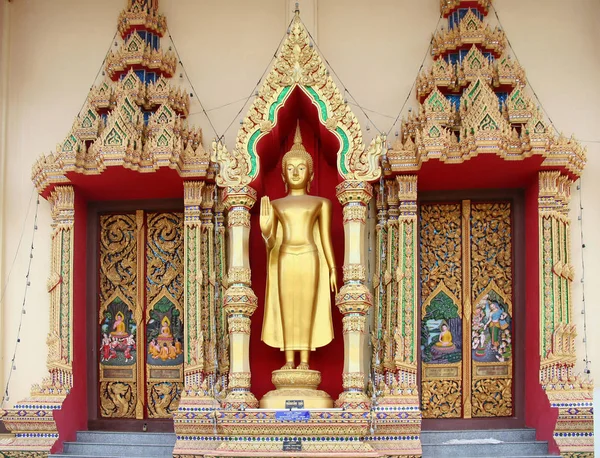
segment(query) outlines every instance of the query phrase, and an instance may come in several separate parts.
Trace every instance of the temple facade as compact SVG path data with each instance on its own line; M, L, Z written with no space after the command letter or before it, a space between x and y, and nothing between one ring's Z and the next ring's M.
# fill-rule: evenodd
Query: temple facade
M595 287L598 205L595 198L600 140L594 127L600 120L600 93L593 83L600 64L591 58L598 5L581 0L567 12L556 2L539 10L532 2L434 1L389 5L271 2L202 5L153 0L115 0L85 7L67 0L61 9L46 2L2 1L0 168L2 180L0 257L2 422L7 434L0 440L0 452L8 456L48 456L81 430L176 431L175 456L277 456L292 438L311 456L421 456L421 431L457 429L533 428L554 454L573 458L594 456L594 360L600 349L594 326L600 294ZM332 201L331 248L339 290L331 294L333 342L311 353L311 371L293 376L281 371L281 352L263 343L268 262L259 228L261 196L284 197L281 157L299 144L314 164L310 193ZM302 408L302 423L282 417L282 409L262 408L274 385ZM309 406L317 385L332 401L333 409ZM563 60L569 72L551 66Z

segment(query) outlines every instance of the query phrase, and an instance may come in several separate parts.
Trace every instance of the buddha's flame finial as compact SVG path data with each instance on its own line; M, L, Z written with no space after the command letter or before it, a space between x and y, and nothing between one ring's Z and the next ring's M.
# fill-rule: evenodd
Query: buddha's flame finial
M302 140L300 125L298 119L294 139L294 145L302 145L303 141Z

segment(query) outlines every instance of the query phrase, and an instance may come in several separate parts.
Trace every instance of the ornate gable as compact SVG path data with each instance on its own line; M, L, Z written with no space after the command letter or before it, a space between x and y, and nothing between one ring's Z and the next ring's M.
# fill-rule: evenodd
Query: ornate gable
M213 143L213 157L220 165L220 173L216 181L221 185L236 185L247 184L258 177L260 166L260 161L256 148L258 141L272 129L277 121L277 113L296 87L300 88L317 108L320 122L339 139L340 148L337 154L337 169L343 178L367 181L377 179L380 173L378 159L383 152L384 139L378 136L365 151L361 129L353 112L344 100L317 51L310 41L309 36L297 12L286 38L267 77L243 121L237 137L235 146L231 152L221 143Z

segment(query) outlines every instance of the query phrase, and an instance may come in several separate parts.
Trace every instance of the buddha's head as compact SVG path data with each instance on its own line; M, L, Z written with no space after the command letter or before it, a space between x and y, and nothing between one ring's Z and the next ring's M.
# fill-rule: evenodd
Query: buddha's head
M301 189L309 191L311 182L313 178L313 163L311 155L307 152L302 143L302 139L299 126L297 127L292 148L283 156L282 163L282 177L286 185L286 190Z

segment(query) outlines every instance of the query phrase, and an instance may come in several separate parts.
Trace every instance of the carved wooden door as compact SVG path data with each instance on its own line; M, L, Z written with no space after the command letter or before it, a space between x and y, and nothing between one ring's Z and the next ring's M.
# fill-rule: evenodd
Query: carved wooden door
M98 311L99 341L99 405L102 418L168 418L177 410L183 379L183 212L146 212L141 210L137 212L99 215L99 307Z
M421 350L421 405L424 418L453 418L508 417L513 416L513 244L512 211L510 202L481 202L464 200L450 203L421 203L420 210Z

